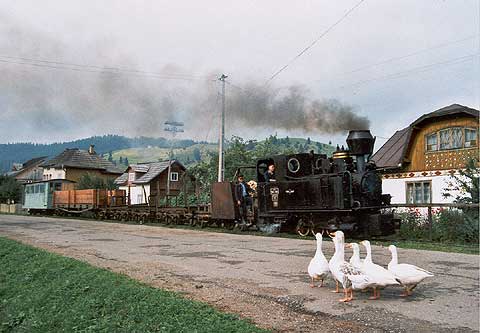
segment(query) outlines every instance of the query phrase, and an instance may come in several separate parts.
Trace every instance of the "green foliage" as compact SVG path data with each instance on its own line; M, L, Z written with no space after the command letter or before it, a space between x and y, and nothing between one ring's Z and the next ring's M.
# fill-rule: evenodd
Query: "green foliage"
M20 202L22 194L22 186L18 183L14 177L0 175L0 202L4 203L12 199L14 202Z
M67 258L15 242L4 238L0 238L0 318L0 332L261 332L262 330L234 315L222 313L205 304L185 299L178 294L151 287L119 274L97 268L73 259Z
M479 204L479 200L480 194L479 190L480 178L480 174L479 161L476 159L470 159L465 166L465 168L460 170L458 175L453 174L446 190L442 195L446 198L453 198L455 203L466 204ZM466 230L476 233L476 240L478 243L479 217L479 207L467 207L461 209L463 212L463 217L465 220L465 228L461 233Z
M453 209L432 209L432 223L431 240L438 242L479 244L479 225L478 220L474 220L470 218L469 214L459 209L451 208ZM398 214L401 219L400 235L402 239L413 240L430 240L430 231L427 216L421 214L420 210L411 210Z
M82 175L78 182L77 188L80 189L104 189L111 190L118 189L118 186L115 184L113 179L104 179L95 175L89 173L85 173L87 174Z
M198 161L197 162L201 160L201 153L198 147L195 147L193 151L193 157L194 161Z

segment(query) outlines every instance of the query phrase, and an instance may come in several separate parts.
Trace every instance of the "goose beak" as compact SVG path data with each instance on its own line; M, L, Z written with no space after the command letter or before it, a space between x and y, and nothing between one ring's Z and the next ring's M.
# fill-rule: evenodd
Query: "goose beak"
M353 247L351 243L347 243L346 246L348 248L352 248Z
M333 238L331 239L335 238L335 232L329 233L331 232L327 231L327 235L331 238Z

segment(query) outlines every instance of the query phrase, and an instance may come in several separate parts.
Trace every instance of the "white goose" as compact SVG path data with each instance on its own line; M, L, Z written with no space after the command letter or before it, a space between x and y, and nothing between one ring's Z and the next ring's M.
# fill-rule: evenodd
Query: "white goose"
M332 237L335 247L335 252L329 263L330 270L336 282L336 289L334 292L339 292L339 282L343 286L345 297L338 301L345 302L353 300L353 290L366 288L371 282L369 278L344 259L344 235L342 231L337 231L328 236Z
M315 235L317 243L317 247L315 255L311 260L308 266L308 273L311 279L311 288L315 287L314 280L320 279L322 283L318 286L322 288L324 279L330 271L328 262L322 250L323 232L321 233L316 233Z
M414 288L422 281L426 278L435 276L432 273L425 270L416 266L408 264L398 264L397 250L395 245L390 245L388 248L392 255L392 259L388 265L388 270L395 275L405 289L405 292L401 296L403 297L411 295Z
M365 240L360 243L365 246L367 252L367 256L365 257L363 266L362 270L373 282L370 287L373 287L373 296L368 299L376 299L380 298L380 293L379 288L385 287L389 285L400 285L399 281L396 279L395 275L386 269L379 265L373 263L371 255L371 246L369 240Z
M360 252L359 245L356 243L350 243L346 246L352 248L353 252L353 254L350 259L349 261L356 269L361 270L363 266L364 260L360 259Z

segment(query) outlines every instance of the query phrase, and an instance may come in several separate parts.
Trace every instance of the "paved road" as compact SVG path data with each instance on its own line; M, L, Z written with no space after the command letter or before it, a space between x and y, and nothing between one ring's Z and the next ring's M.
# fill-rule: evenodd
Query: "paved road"
M428 251L399 249L399 260L420 266L434 273L435 277L418 286L413 297L406 299L398 297L401 292L401 288L390 288L383 291L381 300L373 301L367 300L368 295L359 293L355 301L348 304L338 303L339 295L330 292L333 286L332 280L328 281L326 288L310 288L306 268L315 250L314 240L304 240L229 234L175 229L153 226L143 226L70 219L0 215L0 235L13 238L100 266L124 273L153 285L183 292L190 298L206 301L224 310L239 313L267 326L286 331L307 331L312 329L312 325L305 322L320 320L326 330L336 331L335 327L347 327L353 331L406 331L479 331L479 256ZM390 260L387 248L373 246L373 261L385 265ZM325 253L329 259L333 251L332 242L324 242Z

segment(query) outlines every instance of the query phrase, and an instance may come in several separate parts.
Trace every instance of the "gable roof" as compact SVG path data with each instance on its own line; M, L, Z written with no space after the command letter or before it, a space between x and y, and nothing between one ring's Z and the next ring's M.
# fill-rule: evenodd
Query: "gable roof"
M130 165L127 170L131 168L137 173L143 173L143 175L136 179L132 184L147 184L151 182L155 178L163 172L168 169L169 161L162 161L158 162L154 162ZM128 179L128 172L125 172L119 177L115 181L116 184L121 185L125 184ZM171 165L176 164L180 166L184 170L186 169L179 161L175 160L171 160Z
M46 156L41 156L43 157L38 157L30 159L23 163L20 169L12 171L5 173L9 176L16 177L26 171L30 168L38 166L45 161L48 157Z
M446 117L457 116L461 114L468 116L479 118L480 112L478 110L458 104L454 104L423 115L410 124L409 126L401 130L396 131L394 134L371 158L379 168L400 168L407 154L409 144L415 129L425 122L441 117Z
M22 168L23 169L25 169L47 160L48 156L43 156L39 157L33 158L23 163Z
M41 164L42 167L52 167L56 168L69 167L74 168L87 169L100 170L106 173L120 174L123 172L117 168L114 164L96 154L91 154L87 151L76 148L72 148L70 149L65 149L62 153L51 159Z

